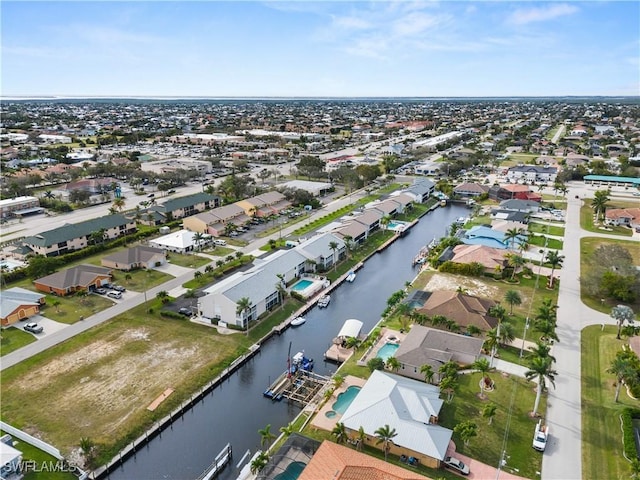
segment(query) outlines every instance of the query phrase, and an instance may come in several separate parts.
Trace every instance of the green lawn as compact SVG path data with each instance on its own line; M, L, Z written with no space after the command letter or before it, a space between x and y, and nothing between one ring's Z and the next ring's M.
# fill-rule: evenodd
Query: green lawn
M196 255L189 255L174 253L172 252L167 254L168 259L169 263L184 267L191 268L198 268L202 266L206 265L212 261L207 258Z
M25 464L33 465L35 467L43 470L51 466L45 473L41 472L30 471L25 473L24 480L33 480L46 478L48 480L76 480L77 478L73 473L67 472L55 471L54 467L61 467L56 458L37 448L13 436L14 448L22 452L22 459ZM7 432L0 431L0 435L3 435Z
M632 230L628 227L608 226L603 226L599 221L596 226L594 218L594 212L591 206L591 201L587 199L584 201L580 211L580 221L582 229L592 232L624 236L632 236L633 234ZM616 205L611 204L606 208L625 208L634 205L627 202L616 202ZM638 207L636 203L634 207Z
M546 238L546 247L548 248L555 249L559 250L563 248L563 241L554 238L546 237L543 235L529 235L529 244L532 246L545 247L545 240Z
M617 244L627 249L631 255L635 265L640 265L640 250L638 242L630 240L616 240L594 237L585 237L580 239L580 245L581 253L580 257L581 261L580 267L582 276L590 270L591 266L591 256L596 249L602 245L610 245ZM616 306L619 302L613 299L604 299L592 296L587 293L585 288L581 288L581 301L591 308L604 313L609 314L612 307ZM637 312L640 311L640 298L635 302L628 305Z
M148 289L166 282L175 277L168 274L152 269L148 270L142 269L127 272L113 271L113 282L123 286L130 290L141 292Z
M600 326L591 326L583 329L581 343L582 348L581 359L582 442L582 456L583 478L592 479L614 479L631 478L629 464L623 457L622 435L619 416L625 406L638 407L638 401L630 398L626 395L625 388L621 389L619 403L614 402L615 389L613 376L605 372L624 342L616 339L616 326L606 326L603 332Z
M17 328L9 327L2 329L0 340L0 355L5 355L22 347L36 341L35 337L31 334Z
M528 224L528 230L533 233L540 234L544 234L556 236L564 236L565 230L563 227L556 226L552 226L533 222Z
M114 305L114 302L108 298L97 294L84 295L86 296L75 295L60 297L61 296L46 295L45 304L41 309L41 314L46 317L59 322L68 324L72 324L80 320L81 317L86 318L94 314ZM59 305L55 306L55 302L59 302Z

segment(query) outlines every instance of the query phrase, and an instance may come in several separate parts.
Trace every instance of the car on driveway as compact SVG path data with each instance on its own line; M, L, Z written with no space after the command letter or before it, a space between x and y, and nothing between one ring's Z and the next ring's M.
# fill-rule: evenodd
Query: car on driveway
M191 316L191 311L189 308L185 307L181 307L178 311L178 313L183 314L181 315Z
M24 325L24 330L28 332L35 333L42 333L43 331L43 327L36 323L32 322Z
M111 291L107 293L107 295L108 297L114 299L121 299L122 297L122 293L117 291Z
M105 288L99 287L101 288L97 288L94 290L96 294L105 295L107 293L107 289Z
M467 476L470 472L469 466L465 464L461 461L455 457L447 456L444 460L445 466L460 473Z
M111 285L111 289L116 291L118 292L122 292L126 291L126 288L122 286L118 285Z

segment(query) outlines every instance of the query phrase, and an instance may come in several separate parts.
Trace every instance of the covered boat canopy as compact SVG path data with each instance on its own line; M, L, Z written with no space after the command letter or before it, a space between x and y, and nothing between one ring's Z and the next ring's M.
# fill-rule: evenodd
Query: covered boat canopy
M341 339L352 337L358 338L363 325L363 322L356 319L347 319L338 334L338 338Z

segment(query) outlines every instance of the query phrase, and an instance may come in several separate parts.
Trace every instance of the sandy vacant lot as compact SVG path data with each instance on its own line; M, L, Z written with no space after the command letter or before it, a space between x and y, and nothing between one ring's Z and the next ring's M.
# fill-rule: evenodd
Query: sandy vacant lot
M487 285L487 283L474 278L456 275L435 273L426 285L425 290L433 292L439 290L455 291L459 288L465 289L468 294L482 297L496 299L500 294L500 289L496 286Z
M162 415L180 395L192 391L194 379L201 377L212 378L212 366L237 349L229 336L218 335L215 329L193 325L186 322L149 319L130 323L119 321L96 328L84 343L78 342L73 345L63 345L36 361L26 371L21 364L2 374L2 409L3 419L37 436L53 443L64 452L68 452L79 444L81 437L88 437L99 443L110 444L130 433L132 425L148 422ZM146 407L169 387L175 389L175 393L166 400L154 414Z

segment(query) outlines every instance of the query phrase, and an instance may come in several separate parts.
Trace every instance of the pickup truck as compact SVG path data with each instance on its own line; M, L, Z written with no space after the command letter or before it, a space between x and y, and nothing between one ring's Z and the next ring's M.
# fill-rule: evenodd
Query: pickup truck
M537 423L535 431L532 445L535 450L542 452L545 450L546 444L548 439L549 431L549 427L543 424L541 418Z

